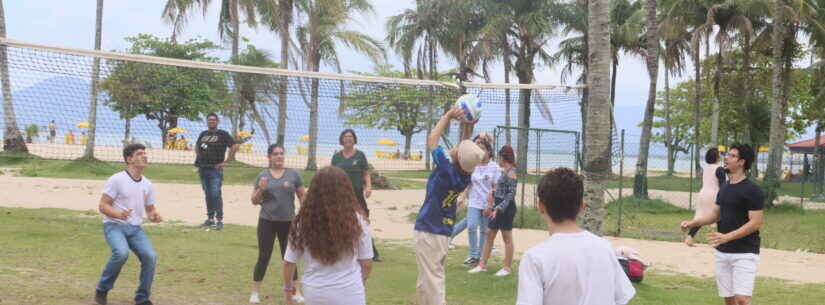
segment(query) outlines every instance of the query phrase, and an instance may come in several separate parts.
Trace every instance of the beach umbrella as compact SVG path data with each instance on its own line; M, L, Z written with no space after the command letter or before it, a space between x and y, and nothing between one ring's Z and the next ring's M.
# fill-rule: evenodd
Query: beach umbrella
M241 131L236 134L236 136L249 137L253 136L252 134L246 131Z
M765 146L760 146L758 150L758 152L767 152L769 151L769 147Z
M183 128L177 127L175 128L171 128L173 129L168 130L168 133L182 133L187 132L187 130Z
M300 138L299 140L303 142L307 142L309 141L309 137L310 136L306 135L301 137Z
M87 122L81 122L76 125L76 128L89 128L89 123Z
M399 145L399 143L393 141L385 138L377 141L377 143L381 145L394 146Z
M720 151L727 151L727 147L724 145L718 145L717 149Z

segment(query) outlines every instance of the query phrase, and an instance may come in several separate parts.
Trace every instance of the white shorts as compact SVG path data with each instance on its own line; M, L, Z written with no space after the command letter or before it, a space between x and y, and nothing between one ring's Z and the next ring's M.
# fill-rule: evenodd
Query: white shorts
M753 289L757 272L757 266L760 260L759 255L750 253L725 253L717 250L715 253L715 272L719 296L724 298L731 297L735 295L752 296Z

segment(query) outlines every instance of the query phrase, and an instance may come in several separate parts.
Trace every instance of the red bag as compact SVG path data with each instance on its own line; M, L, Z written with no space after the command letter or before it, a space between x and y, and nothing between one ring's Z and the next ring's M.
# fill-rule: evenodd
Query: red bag
M644 271L645 267L641 262L635 259L631 259L619 258L619 262L623 269L625 273L628 277L631 282L638 283L642 281L644 276Z

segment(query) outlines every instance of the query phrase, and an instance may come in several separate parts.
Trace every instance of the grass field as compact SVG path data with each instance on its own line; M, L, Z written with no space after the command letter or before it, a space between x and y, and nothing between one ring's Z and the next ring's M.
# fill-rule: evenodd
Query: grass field
M40 177L103 180L115 173L124 169L124 163L59 160L47 160L28 155L23 155L0 152L0 166L20 168L20 175L30 177ZM151 164L144 172L147 177L151 177L152 181L171 183L187 183L196 184L200 183L196 168L191 165ZM235 184L246 185L251 184L263 168L253 167L242 163L234 162L224 171L223 184L231 185ZM424 189L424 182L400 178L395 176L395 172L382 173L389 178L392 185L405 189ZM314 172L297 169L304 181L308 183L313 178Z
M623 199L622 210L622 231L618 230L619 213L618 208L618 201L608 202L608 213L603 225L603 231L605 235L629 238L650 240L673 241L677 242L682 241L684 235L677 226L684 220L692 219L694 212L689 210L677 207L660 200L639 200L631 197ZM825 210L802 210L796 206L789 204L783 204L766 211L765 222L760 232L763 248L769 248L794 251L798 249L802 249L825 254L825 234L820 234L825 223ZM536 208L520 208L513 223L516 227L541 230L547 230ZM703 228L697 235L697 240L702 243L706 242L705 234L712 231L716 228ZM457 219L463 219L466 215L466 208L458 211ZM417 213L409 213L408 220L414 221ZM524 219L522 224L521 216L523 212Z
M90 304L96 282L110 252L103 238L101 220L96 212L83 212L55 209L0 208L0 266L0 304L40 304L59 305ZM245 304L248 298L252 269L256 259L257 249L254 227L229 225L221 232L203 230L177 223L145 227L159 255L152 300L157 304ZM413 249L408 241L378 241L385 262L376 264L367 286L368 304L415 304L415 290L416 268ZM449 304L485 305L512 304L516 301L517 277L497 278L491 274L469 275L460 263L466 248L451 252L447 265L447 292ZM720 304L712 278L697 278L682 274L647 273L644 283L635 285L638 294L630 304L639 305L686 304ZM797 285L778 280L758 278L755 297L756 304L820 304L825 297L825 285ZM121 305L132 304L133 292L136 287L139 263L135 256L131 255L110 297L110 304ZM280 261L277 257L272 260L265 282L265 304L280 304ZM494 260L490 268L497 269L500 263Z
M23 155L5 152L0 152L0 166L21 168L20 174L24 176L85 179L106 179L112 174L124 168L123 163L58 160L45 160L32 155ZM195 168L191 165L151 164L146 171L147 176L158 182L185 183L199 183ZM392 185L405 189L424 189L430 172L425 170L415 171L385 171L380 173L390 179ZM261 169L237 162L231 165L224 172L224 184L248 184L256 178ZM658 190L687 192L691 190L689 178L670 176L655 176L648 179L648 189ZM778 192L780 196L790 196L799 197L802 193L803 184L798 182L783 182ZM607 188L619 188L619 177L613 177L607 184ZM304 181L309 181L315 172L299 170ZM623 186L628 189L632 189L633 177L624 177ZM806 197L810 197L814 186L812 183L806 183L804 193ZM539 180L537 175L529 174L525 181L532 184ZM698 180L694 180L693 191L699 190Z

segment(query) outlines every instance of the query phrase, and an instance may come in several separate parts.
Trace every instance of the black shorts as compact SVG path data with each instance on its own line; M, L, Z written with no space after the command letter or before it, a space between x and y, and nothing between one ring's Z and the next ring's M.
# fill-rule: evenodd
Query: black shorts
M517 209L515 203L511 203L503 212L497 213L496 217L492 219L489 223L488 228L497 230L506 231L511 231L513 228L513 224Z

